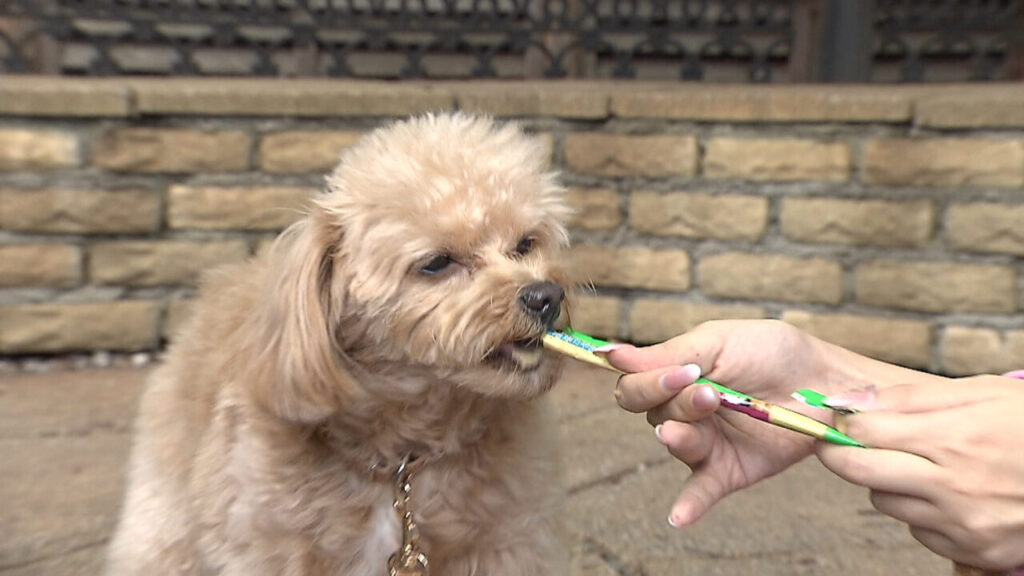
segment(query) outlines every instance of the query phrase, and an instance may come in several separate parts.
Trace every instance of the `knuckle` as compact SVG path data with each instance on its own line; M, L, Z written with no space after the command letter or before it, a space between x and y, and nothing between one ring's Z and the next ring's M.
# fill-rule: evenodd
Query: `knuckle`
M964 531L974 539L980 542L987 542L995 538L1001 525L998 519L983 510L974 508L967 511L960 521Z
M888 506L890 501L889 496L876 490L871 490L869 496L869 500L872 506L877 510L884 513Z
M847 450L843 452L845 453L840 456L843 475L847 480L855 484L863 486L868 484L868 479L872 476L873 469L870 465L854 455L849 455Z

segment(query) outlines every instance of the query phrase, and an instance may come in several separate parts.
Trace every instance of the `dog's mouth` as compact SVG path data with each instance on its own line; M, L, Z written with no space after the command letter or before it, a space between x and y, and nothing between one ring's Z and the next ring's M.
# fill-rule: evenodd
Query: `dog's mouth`
M490 352L487 356L487 360L497 364L518 369L524 371L534 370L540 366L544 356L544 352L541 337L537 336L505 342Z

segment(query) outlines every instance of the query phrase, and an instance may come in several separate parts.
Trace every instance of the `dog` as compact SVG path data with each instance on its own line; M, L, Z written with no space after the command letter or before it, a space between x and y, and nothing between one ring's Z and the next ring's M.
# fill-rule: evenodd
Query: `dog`
M564 325L571 276L564 259L569 209L545 147L515 125L459 112L415 117L371 131L345 152L308 212L251 261L218 270L205 280L188 321L147 383L136 424L122 514L109 549L109 575L351 575L418 574L427 565L434 576L565 574L566 569L558 519L561 499L556 419L542 396L558 379L561 361L540 345L544 331Z

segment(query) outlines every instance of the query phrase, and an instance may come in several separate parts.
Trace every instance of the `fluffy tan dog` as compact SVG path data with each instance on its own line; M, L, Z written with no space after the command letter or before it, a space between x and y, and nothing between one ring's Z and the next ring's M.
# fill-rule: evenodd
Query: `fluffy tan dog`
M142 400L123 515L111 546L109 570L112 575L384 575L389 556L401 547L403 532L394 504L397 468L413 470L410 507L433 576L563 574L556 519L559 493L555 431L539 397L557 378L560 362L540 347L538 337L557 320L567 279L558 255L567 244L563 190L547 170L544 148L513 126L456 114L415 118L374 131L345 153L307 217L284 232L272 248L253 261L218 271L205 288L190 322L171 349L166 364L154 373Z

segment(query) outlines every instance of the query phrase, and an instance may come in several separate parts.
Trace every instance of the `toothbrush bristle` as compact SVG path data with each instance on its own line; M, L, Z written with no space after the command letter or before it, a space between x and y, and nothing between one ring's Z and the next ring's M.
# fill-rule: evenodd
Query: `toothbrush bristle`
M566 342L590 352L594 350L594 347L584 341L563 332L549 330L548 333Z

